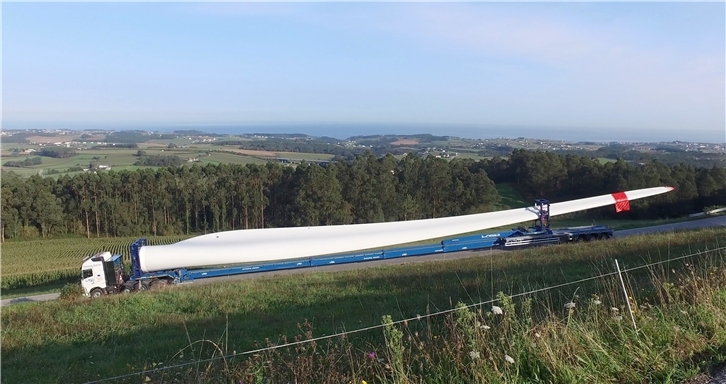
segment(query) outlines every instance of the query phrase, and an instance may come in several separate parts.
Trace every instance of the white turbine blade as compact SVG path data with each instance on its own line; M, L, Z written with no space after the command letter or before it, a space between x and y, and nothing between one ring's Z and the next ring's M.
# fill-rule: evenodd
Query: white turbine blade
M203 235L169 245L142 247L139 252L140 266L144 272L199 266L224 265L258 262L266 262L356 251L439 238L504 226L537 219L539 211L534 207L434 219L364 224L309 227L273 228L229 231ZM673 187L656 187L550 204L550 217L613 204L620 200L633 200L670 192Z

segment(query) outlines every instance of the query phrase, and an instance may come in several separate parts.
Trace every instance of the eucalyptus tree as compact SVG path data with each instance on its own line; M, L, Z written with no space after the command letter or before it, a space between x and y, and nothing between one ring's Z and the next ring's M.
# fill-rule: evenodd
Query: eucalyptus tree
M447 212L451 210L448 199L452 190L452 184L451 169L447 160L429 155L423 162L421 193L424 203L423 209L427 218L433 218L445 216Z
M309 226L343 224L345 220L344 207L342 195L342 188L336 176L336 167L323 168L316 164L303 163L295 169L299 179L295 192L294 190L296 206L295 224L299 226Z

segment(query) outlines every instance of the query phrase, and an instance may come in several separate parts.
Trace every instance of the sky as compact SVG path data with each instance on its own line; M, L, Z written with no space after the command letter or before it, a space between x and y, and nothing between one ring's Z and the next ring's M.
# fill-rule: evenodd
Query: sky
M682 140L724 143L726 139L726 11L724 2L688 3L141 3L2 3L2 128L135 128L217 126L232 129L267 126L301 130L323 127L337 138L383 130L474 136L501 135L533 137L537 134L597 140L636 137L644 141Z

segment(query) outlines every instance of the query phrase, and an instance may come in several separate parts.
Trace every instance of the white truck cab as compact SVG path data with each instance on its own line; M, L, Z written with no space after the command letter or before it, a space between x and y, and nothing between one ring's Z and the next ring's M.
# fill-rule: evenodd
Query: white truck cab
M106 294L119 292L122 287L125 280L122 259L122 255L113 255L109 252L103 252L84 258L81 269L81 285L86 296L96 298Z

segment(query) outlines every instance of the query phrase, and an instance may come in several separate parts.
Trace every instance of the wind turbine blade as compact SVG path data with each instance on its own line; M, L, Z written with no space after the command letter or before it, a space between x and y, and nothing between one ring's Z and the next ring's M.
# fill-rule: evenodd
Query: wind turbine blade
M169 245L142 247L139 252L140 266L144 272L201 266L224 265L258 262L267 262L357 251L451 236L538 219L538 210L534 207L442 218L397 222L311 227L273 228L219 232L200 236ZM550 217L652 196L672 191L673 187L654 187L550 204Z

